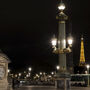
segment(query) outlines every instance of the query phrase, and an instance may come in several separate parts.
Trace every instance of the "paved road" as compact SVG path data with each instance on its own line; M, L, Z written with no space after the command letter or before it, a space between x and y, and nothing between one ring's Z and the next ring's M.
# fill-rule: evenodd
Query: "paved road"
M45 87L41 86L29 86L25 87L22 87L14 90L59 90L61 89L56 89L53 87L48 87L50 86L47 87L43 86ZM90 90L90 86L89 88L87 87L72 87L71 90Z

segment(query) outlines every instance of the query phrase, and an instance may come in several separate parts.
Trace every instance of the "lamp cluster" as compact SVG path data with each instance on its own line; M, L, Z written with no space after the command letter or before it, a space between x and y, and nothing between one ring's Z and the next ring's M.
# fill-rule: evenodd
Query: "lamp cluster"
M57 38L53 37L52 41L51 41L54 54L55 53L70 53L71 51L71 49L73 41L72 37L70 36L67 41L68 41L68 47L63 49L58 48L57 45L58 43L59 45L61 41L58 41ZM63 43L66 44L66 40L62 40Z
M70 53L71 52L72 43L73 43L72 37L70 36L67 41L68 41L68 47L66 48L66 40L62 38L62 39L58 39L54 36L51 42L52 42L52 46L54 50L53 51L54 53L57 53L57 54L62 53L63 54L63 53ZM67 20L68 16L63 13L64 10L65 10L66 7L65 7L65 4L62 2L62 0L61 0L61 3L58 5L58 9L59 9L60 13L59 13L59 16L57 16L57 19L59 19L62 24L65 20ZM60 45L62 45L63 44L63 47L65 47L65 48L60 48ZM62 43L60 44L60 43ZM58 45L57 45L58 44ZM57 47L58 46L58 47Z

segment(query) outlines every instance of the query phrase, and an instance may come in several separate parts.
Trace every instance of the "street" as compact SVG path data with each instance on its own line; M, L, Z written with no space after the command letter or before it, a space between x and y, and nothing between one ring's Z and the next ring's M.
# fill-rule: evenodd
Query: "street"
M26 87L22 87L14 90L61 90L59 89L55 89L55 87L47 86L24 86ZM89 88L87 87L72 87L71 90L90 90L90 86Z

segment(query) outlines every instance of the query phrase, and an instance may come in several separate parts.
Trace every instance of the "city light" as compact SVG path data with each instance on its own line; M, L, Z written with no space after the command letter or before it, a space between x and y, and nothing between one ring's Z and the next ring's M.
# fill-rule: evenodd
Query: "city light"
M36 76L37 77L39 78L39 75L37 73Z
M51 72L52 75L54 75L54 72Z
M16 75L15 73L15 77L18 77L17 73Z
M27 77L29 77L28 73L26 76Z
M43 72L43 76L44 75L47 73Z
M30 71L33 69L30 67L27 69Z
M21 73L17 74L20 76L21 76Z
M40 75L42 75L42 72L40 72Z
M26 73L26 71L23 72Z
M86 65L87 69L89 69L90 67L90 65Z
M10 69L8 69L8 73L10 73Z

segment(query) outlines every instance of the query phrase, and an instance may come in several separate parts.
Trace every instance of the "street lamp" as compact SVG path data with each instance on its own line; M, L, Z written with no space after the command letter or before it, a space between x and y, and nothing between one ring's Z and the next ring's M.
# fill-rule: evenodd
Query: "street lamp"
M21 73L18 74L20 78L21 74Z
M33 70L32 69L30 66L28 69L28 73L26 77L29 77L30 78L31 73L29 73Z
M27 69L30 71L33 69L30 67Z
M10 69L8 69L8 73L10 73Z
M86 65L88 74L88 87L89 85L89 71L90 65Z
M61 68L58 66L56 66L56 69L59 70Z
M90 67L90 65L85 66L87 67L88 70Z
M52 49L53 47L55 51L56 50L57 40L58 39L54 36L52 39L51 44L52 42Z
M42 72L40 72L40 75L42 75Z
M69 38L68 36L68 41L69 47L72 47L73 39L71 36Z
M56 76L56 80L55 84L56 88L58 88L62 89L63 87L63 90L67 90L68 89L69 90L70 89L69 85L70 87L70 75L67 70L66 59L66 54L72 52L71 48L72 46L73 41L72 38L68 38L68 47L66 47L66 36L65 23L68 18L68 16L64 14L64 11L66 7L64 3L63 4L62 0L61 1L61 2L58 7L59 11L60 11L57 17L55 18L57 18L59 22L59 26L58 31L59 29L58 38L55 38L55 36L52 40L53 53L54 53L58 54L59 58L59 67L58 68L59 70Z
M54 75L54 72L51 72L52 75Z

